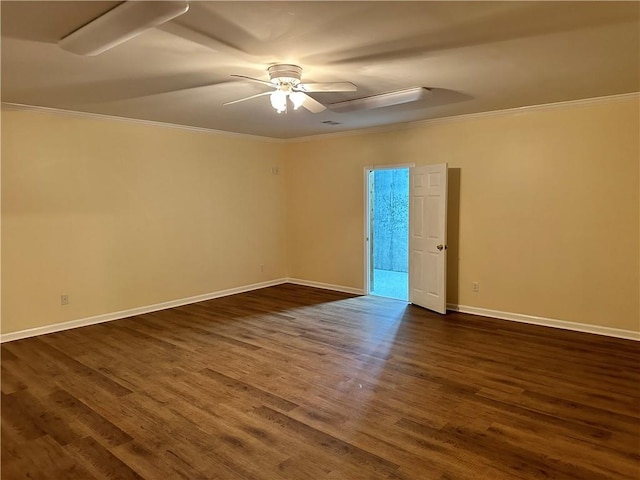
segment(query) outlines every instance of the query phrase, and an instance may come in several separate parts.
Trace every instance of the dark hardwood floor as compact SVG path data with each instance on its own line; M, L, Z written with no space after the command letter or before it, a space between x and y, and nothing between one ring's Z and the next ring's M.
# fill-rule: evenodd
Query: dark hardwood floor
M634 342L459 314L440 316L395 300L349 295L293 285L284 285L118 321L2 344L2 479L223 479L395 480L464 479L639 479L640 469L640 344Z

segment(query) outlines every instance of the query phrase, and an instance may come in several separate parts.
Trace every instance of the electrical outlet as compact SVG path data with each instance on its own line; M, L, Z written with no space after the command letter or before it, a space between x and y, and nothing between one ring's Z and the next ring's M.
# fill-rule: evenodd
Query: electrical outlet
M260 266L261 272L264 272L265 268L264 264L261 264Z
M60 299L61 303L61 305L68 305L69 303L69 296L67 295L61 295Z
M479 282L472 282L472 292L479 292Z
M271 169L271 173L274 175L279 175L279 167L277 166L272 166Z

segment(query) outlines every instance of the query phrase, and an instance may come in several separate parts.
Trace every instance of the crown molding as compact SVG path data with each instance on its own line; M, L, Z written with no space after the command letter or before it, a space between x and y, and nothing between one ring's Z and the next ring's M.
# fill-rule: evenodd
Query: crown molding
M549 103L503 109L444 117L373 127L363 128L345 131L327 133L287 139L285 143L294 143L311 141L323 139L364 135L414 129L426 126L461 122L466 120L517 115L531 112L551 110L570 107L580 107L614 101L621 101L633 98L640 98L640 91L628 93Z
M199 127L148 120L123 117L87 112L24 104L6 102L2 102L1 107L6 110L30 111L60 115L78 118L83 118L107 121L114 121L149 126L168 128L222 136L246 138L265 142L276 143L284 143L285 140L277 138L211 129Z
M608 102L626 100L632 98L640 98L640 92L628 93L533 105L459 115L372 127L290 138L279 138L232 132L178 124L93 113L39 106L6 102L2 102L2 108L8 110L14 110L33 111L82 118L116 121L142 125L176 129L200 133L243 138L273 143L298 143L324 139L374 134L414 129L426 126L460 122L468 120L513 115L571 107L579 107Z

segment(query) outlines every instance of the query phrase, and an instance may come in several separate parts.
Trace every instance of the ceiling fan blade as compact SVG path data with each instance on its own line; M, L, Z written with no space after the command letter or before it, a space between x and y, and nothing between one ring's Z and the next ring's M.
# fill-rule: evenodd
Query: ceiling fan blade
M228 102L224 103L223 106L231 105L255 98L262 96L269 95L273 92L264 92L258 94L247 97L241 99Z
M323 111L327 108L323 104L317 101L311 97L301 92L304 97L303 102L301 106L313 113L318 113Z
M353 83L347 82L335 82L331 83L306 83L298 84L294 89L305 92L340 92L357 91L357 87Z
M403 90L385 93L357 99L344 101L328 105L330 110L340 113L380 108L412 102L420 100L430 93L430 89L423 87L416 87Z
M132 38L149 29L157 26L187 12L189 5L186 0L173 0L160 2L146 1L126 1L93 20L61 39L58 43L62 49L81 55L95 56Z
M277 88L275 84L269 81L262 80L251 77L240 75L232 74L231 76L235 77L240 78L254 82L269 86L273 88Z

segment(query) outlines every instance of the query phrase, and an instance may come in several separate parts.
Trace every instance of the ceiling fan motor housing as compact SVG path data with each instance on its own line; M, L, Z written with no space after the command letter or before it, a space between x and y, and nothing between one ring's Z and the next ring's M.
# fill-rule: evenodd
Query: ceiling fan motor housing
M272 82L278 85L287 84L294 86L300 83L301 80L302 68L296 65L288 64L276 64L269 67L268 70L269 75Z

